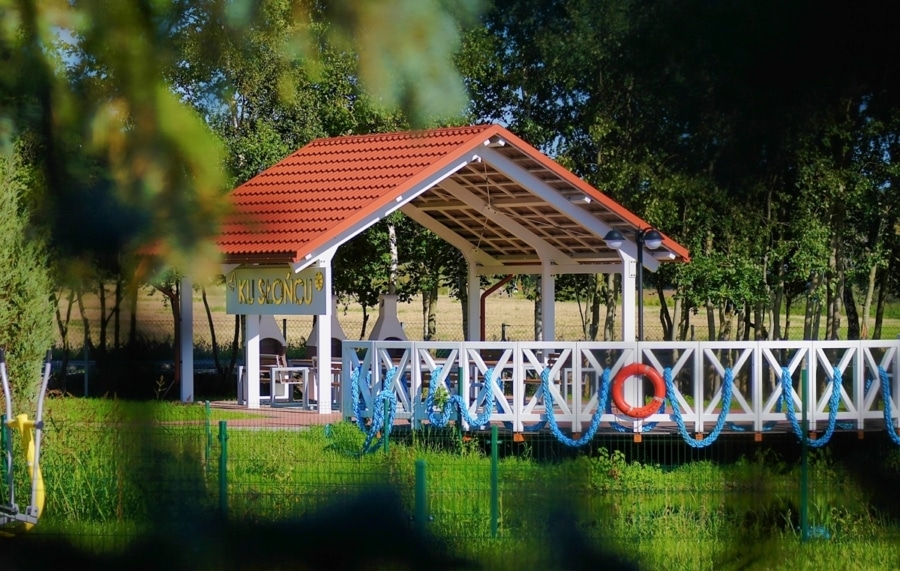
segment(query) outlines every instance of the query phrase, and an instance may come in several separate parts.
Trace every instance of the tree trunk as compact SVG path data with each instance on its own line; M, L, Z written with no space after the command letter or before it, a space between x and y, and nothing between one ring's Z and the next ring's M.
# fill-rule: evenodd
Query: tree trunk
M590 311L590 321L588 333L588 339L592 341L596 341L599 333L600 325L600 309L603 298L604 289L602 279L604 274L595 274L593 277L593 283L594 291L591 298Z
M101 352L105 352L107 345L107 333L108 317L106 313L106 298L105 285L102 280L100 280L98 292L99 300L99 311L100 315L98 348Z
M617 306L618 297L617 292L615 274L611 273L606 275L606 286L604 289L604 302L606 309L606 316L604 324L604 341L614 341L618 338L615 327L618 304Z
M843 296L844 306L846 310L848 325L847 340L856 340L860 339L860 322L853 293L852 284L846 284L843 289Z
M721 341L731 340L734 326L734 316L735 318L734 306L727 302L720 311L720 315L721 327L717 339Z
M863 306L861 332L860 339L869 339L869 326L871 307L873 299L878 269L877 265L873 263L868 275L866 293Z
M121 272L118 272L116 278L114 294L114 308L112 309L113 317L113 338L114 348L117 349L121 347L121 324L120 320L123 280Z
M665 293L660 280L656 280L656 289L660 305L660 311L659 315L662 331L662 340L671 340L674 332L673 321L671 314L670 314L667 301L665 297Z
M804 326L803 339L807 340L812 339L815 313L817 313L818 299L818 290L820 283L820 276L818 272L813 272L810 281L810 285L807 293L805 314L804 321Z
M461 317L462 329L462 338L469 341L474 341L468 336L469 331L468 322L469 318L468 309L468 285L465 277L461 276L460 275L458 289L461 309L462 313Z
M889 276L893 274L896 270L896 265L892 260L886 269L881 270L878 287L878 294L876 308L875 324L872 339L881 339L883 322L887 293L889 285Z
M83 326L85 344L89 352L94 352L94 347L91 332L90 322L85 312L83 301L83 295L81 290L76 291L76 300Z
M789 295L785 299L785 319L784 332L782 336L775 338L785 340L789 339L790 332L791 320L792 299Z
M684 322L685 316L682 308L684 304L680 298L676 297L674 301L673 310L673 315L678 316L679 318L677 329L673 324L672 336L668 341L682 340L686 339L685 335L686 329Z
M438 288L436 284L422 292L423 314L423 324L424 340L429 341L433 339L436 335L436 313L438 294Z
M180 386L182 380L181 375L182 350L180 341L181 337L180 316L180 307L179 298L181 293L177 284L174 289L174 295L170 303L172 312L174 327L174 333L173 337L174 345L174 365L173 383L169 386ZM167 387L166 393L169 391Z
M201 296L207 319L210 332L211 348L215 368L218 376L221 381L224 381L224 371L219 359L218 345L217 340L215 327L208 301L207 295L205 287L201 287Z
M241 329L242 331L241 322L242 324L241 316L236 314L235 319L234 334L231 345L231 357L227 375L228 374L230 377L231 372L235 370L237 362L241 336Z
M68 335L74 298L74 291L69 288L66 298L66 307L65 318L63 318L60 309L60 303L56 304L55 314L58 327L63 348L62 362L58 373L59 387L62 394L65 395L67 390L67 375L71 344Z
M708 330L708 340L713 342L716 338L716 321L715 312L716 308L708 299L706 303L706 307Z
M177 280L170 286L156 285L152 286L167 298L171 308L174 326L174 378L172 386L180 385L181 380L181 348L180 339L181 335L180 318L180 305L179 300L181 294Z
M361 304L362 306L362 321L360 335L359 339L361 340L366 338L367 322L368 324L369 316L367 309L365 305Z
M777 264L776 269L777 281L772 298L771 310L771 322L772 326L771 333L772 340L778 340L782 339L781 315L782 306L784 302L784 279L781 267ZM787 325L789 319L786 315L785 324Z
M130 312L129 319L129 324L128 345L132 348L136 346L137 338L137 323L138 301L138 286L129 287Z

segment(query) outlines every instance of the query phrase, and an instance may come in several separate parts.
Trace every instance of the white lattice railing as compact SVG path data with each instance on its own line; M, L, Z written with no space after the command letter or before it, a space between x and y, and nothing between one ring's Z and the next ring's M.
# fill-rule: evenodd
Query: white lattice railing
M472 417L481 414L492 390L495 406L490 421L504 422L518 433L540 425L549 415L539 391L543 370L548 369L556 422L576 434L589 425L596 410L605 370L612 380L623 366L636 362L645 363L661 373L670 369L677 399L687 429L697 433L709 433L719 417L726 371L733 373L732 402L726 418L728 429L745 431L790 430L782 405L782 371L789 372L796 414L806 413L811 427L828 420L835 371L841 380L837 421L856 430L884 424L884 398L880 376L882 370L888 375L894 426L900 405L900 340L875 341L693 342L598 343L590 342L446 342L344 341L343 348L341 409L345 418L371 415L376 396L387 381L397 398L397 419L417 424L428 418L425 404L428 388L438 382L463 398ZM645 423L671 421L672 406L667 401L665 410L641 420L630 419L611 408L601 414L601 426L640 432ZM646 394L653 393L645 379L633 378L625 381L625 396L630 403L643 403ZM351 384L356 377L359 389L359 407L354 407ZM809 407L801 398L806 377ZM490 371L492 383L484 383Z

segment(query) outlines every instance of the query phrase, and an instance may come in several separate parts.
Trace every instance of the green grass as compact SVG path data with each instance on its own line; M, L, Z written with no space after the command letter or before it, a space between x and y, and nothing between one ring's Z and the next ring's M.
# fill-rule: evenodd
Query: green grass
M474 440L461 440L452 429L394 437L388 450L360 456L364 435L351 423L297 430L229 427L227 441L227 495L230 521L245 527L319 514L370 490L396 490L405 513L415 514L416 461L425 460L430 532L485 569L545 569L562 567L566 556L607 568L618 556L649 569L892 569L898 567L896 544L900 531L896 518L876 503L875 491L858 480L826 449L810 456L810 523L831 536L802 545L799 535L799 466L766 452L725 464L698 460L671 467L628 460L623 452L602 448L550 462L529 445L499 461L500 508L499 537L491 538L491 462ZM42 464L47 490L47 506L37 533L70 537L75 544L92 550L113 551L146 534L199 518L215 518L220 506L218 461L222 452L217 427L207 432L204 422L181 423L205 418L205 406L57 398L45 434ZM899 475L900 451L894 449L862 458L892 482ZM347 530L347 546L353 546L354 534L379 533L377 513L359 513L357 526ZM142 419L147 422L122 423L120 419Z
M191 422L206 421L207 413L205 403L184 403L168 401L134 401L111 398L80 398L66 396L49 398L45 402L45 418L49 423L58 420L68 422L86 422L101 423L130 421ZM253 414L243 412L211 408L209 414L211 422L236 419L253 418Z

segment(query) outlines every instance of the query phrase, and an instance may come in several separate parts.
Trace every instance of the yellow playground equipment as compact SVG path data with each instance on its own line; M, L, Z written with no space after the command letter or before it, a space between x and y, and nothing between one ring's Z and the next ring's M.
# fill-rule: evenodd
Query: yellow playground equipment
M43 510L45 498L45 488L39 464L43 423L43 403L51 370L51 360L49 351L44 363L42 384L39 391L36 418L30 421L27 414L12 415L12 402L5 360L5 352L0 348L0 376L5 402L5 408L0 429L0 446L2 450L3 460L0 466L0 486L5 487L5 497L0 500L0 533L14 533L31 529L38 521ZM22 437L23 449L26 455L26 465L31 484L29 504L22 511L16 502L14 476L13 448L8 428L18 429Z

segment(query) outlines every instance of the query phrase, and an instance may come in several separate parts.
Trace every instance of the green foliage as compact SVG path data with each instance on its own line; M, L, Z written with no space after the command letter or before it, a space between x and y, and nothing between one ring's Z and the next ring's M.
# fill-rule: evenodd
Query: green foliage
M714 5L690 0L644 3L631 0L501 0L494 3L484 29L470 32L459 60L472 94L471 117L499 121L690 249L693 261L685 268L647 278L678 287L679 297L695 307L708 302L721 313L755 313L748 318L757 322L767 309L781 312L787 302L819 297L835 319L841 288L858 299L874 284L870 268L878 269L878 285L887 293L900 291L889 267L898 250L897 167L900 149L897 136L899 85L882 72L899 52L888 28L886 7L852 12L827 5L814 25L797 5L743 1ZM771 324L756 323L760 334L788 335Z
M458 116L465 105L464 88L451 58L459 43L460 26L473 21L481 5L475 0L450 5L436 0L384 0L377 2L300 3L287 0L247 1L196 0L142 4L127 3L0 0L0 49L5 63L0 73L0 139L8 144L16 135L30 138L51 205L69 194L67 185L93 190L140 215L130 230L136 245L151 243L170 266L190 269L198 275L215 275L218 255L213 243L229 186L226 157L236 176L243 178L315 136L375 130L393 124L400 110L414 125L429 125L437 117ZM217 125L218 137L208 125Z
M0 264L0 345L6 349L7 366L12 395L18 407L26 407L25 413L36 399L42 378L42 361L54 340L53 302L53 288L47 261L47 252L40 236L30 226L26 208L27 180L16 156L0 150Z

